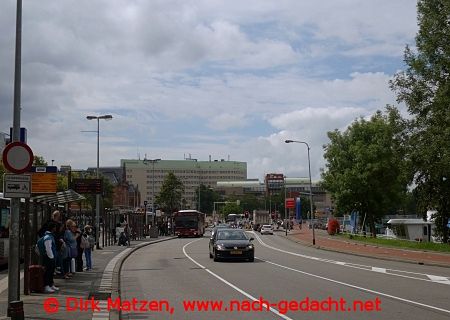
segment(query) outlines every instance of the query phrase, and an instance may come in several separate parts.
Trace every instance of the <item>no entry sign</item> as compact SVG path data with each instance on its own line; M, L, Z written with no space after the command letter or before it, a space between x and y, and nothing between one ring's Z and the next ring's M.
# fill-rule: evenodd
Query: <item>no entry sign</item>
M18 174L21 174L28 171L31 167L33 162L33 153L31 149L27 144L20 142L12 142L5 147L2 158L5 168L10 172Z

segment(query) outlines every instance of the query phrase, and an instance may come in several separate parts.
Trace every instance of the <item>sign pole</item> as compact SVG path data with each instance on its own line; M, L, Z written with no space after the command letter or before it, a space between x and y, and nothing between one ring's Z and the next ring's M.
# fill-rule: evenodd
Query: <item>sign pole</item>
M11 198L11 215L10 219L9 246L8 273L8 315L10 315L15 308L15 303L12 303L20 300L19 257L19 237L20 223L19 219L20 215L20 198ZM20 141L20 122L21 76L21 46L22 24L22 0L17 0L16 21L16 32L15 55L14 89L13 126L12 142Z

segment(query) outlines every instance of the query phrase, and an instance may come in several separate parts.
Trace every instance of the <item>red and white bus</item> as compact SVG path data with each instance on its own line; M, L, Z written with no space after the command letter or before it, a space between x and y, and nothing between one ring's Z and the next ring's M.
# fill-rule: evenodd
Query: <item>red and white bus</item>
M174 214L174 229L175 233L178 237L187 236L202 237L205 231L205 214L195 210L180 210Z

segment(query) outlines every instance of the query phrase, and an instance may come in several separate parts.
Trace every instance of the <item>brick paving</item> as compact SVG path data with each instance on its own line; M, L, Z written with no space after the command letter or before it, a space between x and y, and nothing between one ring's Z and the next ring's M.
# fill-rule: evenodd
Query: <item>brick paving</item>
M450 253L440 253L422 250L400 249L383 246L379 246L348 239L344 239L338 236L331 236L327 234L326 230L319 230L315 229L315 247L322 249L358 255L392 260L409 262L428 265L436 265L446 267L450 267ZM304 227L299 231L298 226L296 230L291 230L288 234L288 238L305 245L313 246L312 241L313 237L312 230Z

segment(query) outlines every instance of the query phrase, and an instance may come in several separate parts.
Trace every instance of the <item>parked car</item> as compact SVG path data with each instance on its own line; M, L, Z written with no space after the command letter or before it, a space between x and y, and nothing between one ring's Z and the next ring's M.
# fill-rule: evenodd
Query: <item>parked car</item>
M260 233L263 234L269 234L273 235L273 229L272 225L262 225Z
M220 259L244 259L253 262L254 260L254 246L251 242L254 238L249 238L245 231L240 229L231 229L233 228L225 229L219 228L212 238L211 238L209 244L209 257L214 259L214 261L218 261Z

